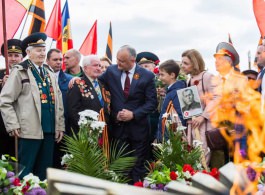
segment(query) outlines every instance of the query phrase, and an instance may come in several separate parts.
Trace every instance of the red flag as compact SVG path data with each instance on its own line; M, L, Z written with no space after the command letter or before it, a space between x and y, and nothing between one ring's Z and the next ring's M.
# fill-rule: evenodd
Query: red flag
M7 32L6 30L7 39L9 39L13 38L13 37L17 31L29 6L31 2L28 0L29 1L24 1L20 3L18 1L14 0L4 0L6 1L5 5L6 9L6 26ZM3 43L3 27L2 8L2 1L0 4L0 47Z
M263 0L253 0L253 9L256 20L262 37L264 37L265 35L265 10L264 12L265 8L265 1Z
M56 1L51 14L45 30L46 34L50 37L57 41L57 43L56 48L62 50L62 24L61 7L60 0L56 0Z
M94 24L90 30L87 36L79 50L81 54L86 55L93 54L97 54L97 19Z

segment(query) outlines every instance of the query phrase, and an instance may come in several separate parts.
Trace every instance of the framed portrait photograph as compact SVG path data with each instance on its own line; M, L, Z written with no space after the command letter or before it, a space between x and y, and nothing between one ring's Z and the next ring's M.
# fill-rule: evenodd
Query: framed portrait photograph
M196 85L179 90L177 90L177 93L179 100L181 108L181 109L184 119L188 119L194 117L192 116L197 116L202 114L203 111L200 99Z

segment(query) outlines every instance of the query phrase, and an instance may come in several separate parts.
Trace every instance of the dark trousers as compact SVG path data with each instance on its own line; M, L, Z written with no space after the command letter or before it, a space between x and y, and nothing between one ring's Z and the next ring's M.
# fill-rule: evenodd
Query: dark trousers
M25 166L25 168L19 176L21 178L30 173L32 173L37 176L42 180L46 179L46 170L48 167L52 167L53 161L53 154L55 138L54 139L54 134L48 134L44 133L44 139L26 139L20 138L19 141L19 149L18 147L19 153L19 163Z
M9 154L11 156L15 157L15 139L14 137L10 137L6 131L1 129L0 132L0 156L1 156L5 154Z
M129 139L131 138L128 138L124 139L119 139L119 147L124 144L127 144L128 146L124 152L129 152L133 151L130 156L132 156L136 157L136 161L134 166L130 172L129 173L129 179L132 180L128 183L133 184L141 180L143 180L144 177L147 172L146 167L145 169L145 164L149 158L150 147L150 143L148 139L148 138L143 140L137 141Z

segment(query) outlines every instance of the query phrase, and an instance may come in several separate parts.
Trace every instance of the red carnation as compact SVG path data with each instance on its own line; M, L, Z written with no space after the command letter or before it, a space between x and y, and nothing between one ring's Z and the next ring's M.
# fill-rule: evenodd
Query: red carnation
M183 172L186 172L187 171L191 173L191 174L195 172L194 171L191 165L189 164L184 164L183 168Z
M159 74L159 70L158 66L156 67L155 67L153 71L154 73L155 74Z
M178 176L176 173L177 172L171 171L170 176L171 181L172 180L176 180Z
M140 182L136 182L135 181L134 186L140 187L143 187L143 182L139 181Z
M210 175L214 177L215 179L219 180L220 173L218 169L217 168L213 168L210 173Z
M98 139L98 144L101 149L103 145L103 138L101 137L99 138Z
M15 178L13 182L13 185L16 186L21 186L20 179L19 178Z
M195 80L194 82L194 86L195 84L196 86L199 84L199 80Z

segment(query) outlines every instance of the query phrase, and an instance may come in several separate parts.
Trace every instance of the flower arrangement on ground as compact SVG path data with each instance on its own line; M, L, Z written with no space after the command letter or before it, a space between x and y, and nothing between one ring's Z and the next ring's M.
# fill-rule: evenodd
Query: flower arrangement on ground
M167 185L171 180L178 181L184 183L188 185L192 185L191 177L198 171L212 176L217 179L219 179L219 173L218 169L214 168L210 171L204 170L200 162L201 155L201 151L200 147L196 146L190 147L184 139L181 131L169 131L169 140L160 144L155 144L155 150L154 154L158 160L155 162L149 163L149 174L145 177L144 181L139 183L135 183L135 186L140 186L156 190L160 190L167 191Z
M8 155L2 155L2 157L0 161L0 195L5 195L3 194L12 195L46 195L47 181L40 181L38 177L31 174L27 175L21 180L16 176L15 171L16 168L21 169L19 165L12 162L11 161L17 162L15 158Z
M79 124L78 122L80 128L78 133L71 136L65 136L65 143L64 150L66 154L63 158L62 164L66 167L66 170L79 173L86 175L121 183L125 183L129 181L125 173L129 172L129 171L134 165L135 161L135 157L129 157L130 152L125 152L127 145L122 145L115 141L110 143L108 149L104 148L105 143L104 132L105 123L98 120L99 115L100 114L92 110L86 110L78 114L80 115Z

